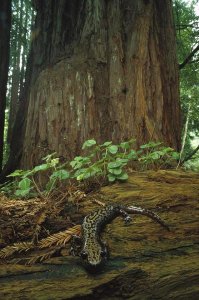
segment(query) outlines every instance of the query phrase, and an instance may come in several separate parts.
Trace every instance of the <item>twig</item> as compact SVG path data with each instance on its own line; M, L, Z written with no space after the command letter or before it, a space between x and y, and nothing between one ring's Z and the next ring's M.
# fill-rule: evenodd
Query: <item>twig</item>
M106 204L96 199L92 200L93 202L98 204L99 205L104 207Z
M43 196L43 195L41 191L35 181L33 177L32 176L32 180L38 193L42 199L47 200L47 198Z
M178 168L181 164L183 151L184 151L185 144L187 136L188 129L190 116L191 106L191 102L189 102L187 116L185 124L184 132L182 142L182 147L180 153L180 155L177 167L176 168L177 170Z
M199 51L199 45L197 45L192 51L185 59L183 62L184 63L179 64L179 69L180 69L184 68L186 64L188 64L197 51Z
M197 152L199 149L199 145L190 153L192 154L190 154L181 161L181 165L182 164L187 161L191 159Z

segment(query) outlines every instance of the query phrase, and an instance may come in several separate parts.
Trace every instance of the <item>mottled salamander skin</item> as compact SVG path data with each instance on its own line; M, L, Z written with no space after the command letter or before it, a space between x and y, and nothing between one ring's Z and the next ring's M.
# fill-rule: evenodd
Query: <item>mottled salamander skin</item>
M91 269L95 269L102 265L106 261L108 257L108 253L107 248L105 244L101 239L101 233L104 227L114 219L119 216L123 216L126 224L131 220L131 219L128 213L133 214L140 214L145 215L157 222L162 226L169 230L168 226L162 221L158 215L153 212L149 210L138 207L132 206L125 206L118 204L113 205L108 205L93 212L92 212L84 218L82 226L82 231L81 248L80 255L84 261L87 268ZM77 255L77 253L74 254Z

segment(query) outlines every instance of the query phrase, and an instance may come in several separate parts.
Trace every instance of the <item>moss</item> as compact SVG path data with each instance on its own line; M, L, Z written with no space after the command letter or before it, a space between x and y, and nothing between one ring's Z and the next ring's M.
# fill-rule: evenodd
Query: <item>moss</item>
M101 193L97 193L91 197L102 199L108 203L113 202L121 202L154 209L171 227L171 232L169 232L145 216L135 216L132 223L126 227L122 219L118 218L106 227L103 237L108 243L110 250L110 259L100 274L89 274L82 268L79 258L66 257L50 259L43 265L29 267L16 265L0 265L0 281L1 285L0 298L5 299L31 299L35 300L64 299L138 299L184 299L197 299L199 292L198 282L199 278L198 262L199 258L198 234L199 223L197 211L199 207L198 199L199 195L199 174L188 173L177 171L151 171L140 173L134 172L127 183L117 184L102 188ZM84 215L95 207L89 199L81 203L80 213Z

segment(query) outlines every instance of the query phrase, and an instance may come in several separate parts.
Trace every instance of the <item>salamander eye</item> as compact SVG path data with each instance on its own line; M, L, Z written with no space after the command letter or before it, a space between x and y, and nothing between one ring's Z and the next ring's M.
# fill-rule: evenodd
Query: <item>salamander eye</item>
M85 251L82 251L80 254L82 258L82 259L86 259L88 255Z
M102 250L100 254L102 256L100 257L105 257L107 255L107 251L106 250Z

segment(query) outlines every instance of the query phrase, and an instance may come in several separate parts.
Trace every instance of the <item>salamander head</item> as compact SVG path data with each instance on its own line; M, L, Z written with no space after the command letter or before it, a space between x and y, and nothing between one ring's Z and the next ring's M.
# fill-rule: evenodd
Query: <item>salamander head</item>
M108 252L106 246L99 243L95 241L95 243L92 243L92 239L89 243L85 244L80 254L81 258L84 260L86 268L95 270L96 269L100 267L106 261L108 257Z

